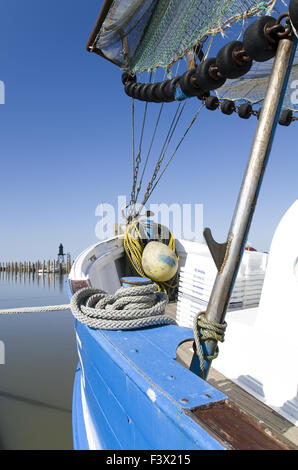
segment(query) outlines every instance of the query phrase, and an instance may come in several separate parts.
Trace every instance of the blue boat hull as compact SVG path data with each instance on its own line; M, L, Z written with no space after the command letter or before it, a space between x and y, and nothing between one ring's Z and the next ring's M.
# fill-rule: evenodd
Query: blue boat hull
M85 423L83 407L82 400L82 393L81 386L82 382L81 375L81 368L79 364L75 376L73 394L73 407L72 418L73 440L74 448L77 450L89 450L90 446L88 440L86 428Z
M173 325L162 326L128 331L112 331L91 329L74 319L79 359L79 363L75 376L73 396L73 440L75 450L219 450L234 449L245 450L272 450L289 449L290 447L272 435L257 421L230 402L226 396L176 361L177 346L189 339L190 330ZM82 288L87 281L79 281L74 288ZM69 284L68 292L71 297Z
M80 362L76 375L73 399L73 432L75 449L138 450L156 450L177 449L181 450L200 449L225 449L222 445L197 424L188 413L192 409L209 403L222 402L226 397L175 361L177 344L189 337L189 330L172 325L135 331L95 331L75 321Z

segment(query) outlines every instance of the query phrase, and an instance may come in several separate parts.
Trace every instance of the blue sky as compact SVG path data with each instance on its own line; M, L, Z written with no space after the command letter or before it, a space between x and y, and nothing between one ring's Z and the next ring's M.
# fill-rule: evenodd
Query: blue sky
M68 0L50 2L10 0L1 4L0 33L0 79L6 86L6 103L0 107L1 200L0 261L45 259L56 257L59 243L63 242L65 250L75 256L89 245L96 242L95 227L98 220L94 212L100 202L116 204L118 195L129 195L131 187L131 137L130 100L124 93L118 68L95 55L86 53L85 46L101 6L102 1L75 2ZM204 225L211 227L216 239L221 243L225 240L241 183L256 125L256 119L242 120L236 115L229 117L204 109L151 199L152 203L204 204ZM259 250L268 250L274 230L283 214L297 198L298 161L296 157L297 139L297 123L287 128L279 126L260 195L249 239ZM181 136L199 105L198 100L192 99L187 104L182 126L177 130L177 139ZM165 118L161 126L164 131L176 105L170 104L165 109ZM156 114L156 104L151 104L150 116ZM147 130L147 136L151 136L152 128Z

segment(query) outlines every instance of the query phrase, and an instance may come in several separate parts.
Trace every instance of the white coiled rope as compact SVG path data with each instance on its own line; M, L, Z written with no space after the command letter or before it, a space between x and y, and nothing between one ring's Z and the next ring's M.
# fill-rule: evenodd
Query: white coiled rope
M139 286L127 288L121 288L113 295L109 295L99 289L89 288L85 288L80 290L73 295L70 306L73 314L78 321L92 328L98 329L115 330L126 330L140 328L157 325L173 324L175 320L165 315L165 309L168 302L168 297L166 294L159 292L156 284L145 286Z

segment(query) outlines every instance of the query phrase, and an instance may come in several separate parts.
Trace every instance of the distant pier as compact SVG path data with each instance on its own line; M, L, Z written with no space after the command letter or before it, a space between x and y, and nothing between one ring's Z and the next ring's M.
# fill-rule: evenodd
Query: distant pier
M0 272L14 273L39 274L48 274L53 273L64 274L68 274L70 271L72 263L71 263L70 259L67 259L66 263L59 263L54 260L30 262L31 261L17 262L0 262Z

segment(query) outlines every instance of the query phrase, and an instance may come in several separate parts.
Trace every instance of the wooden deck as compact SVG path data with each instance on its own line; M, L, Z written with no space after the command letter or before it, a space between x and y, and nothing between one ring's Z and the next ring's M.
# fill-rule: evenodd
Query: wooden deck
M264 426L269 433L272 433L295 449L298 449L298 428L286 419L258 400L236 384L224 376L212 366L207 381L217 389L223 392L229 399L235 405ZM177 362L189 369L193 354L193 341L189 341L180 346L177 351ZM165 313L175 319L176 317L176 303L169 303ZM190 338L193 332L190 329Z

